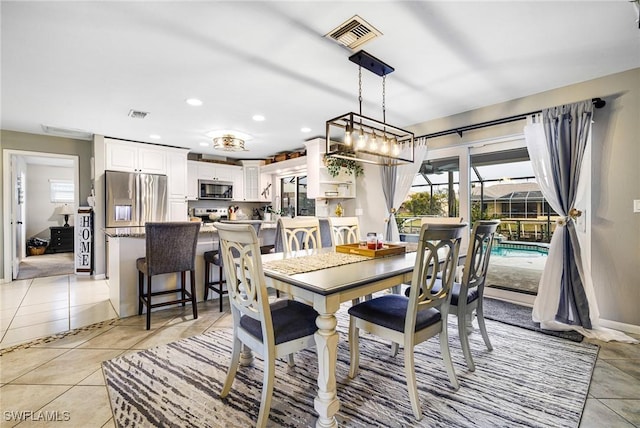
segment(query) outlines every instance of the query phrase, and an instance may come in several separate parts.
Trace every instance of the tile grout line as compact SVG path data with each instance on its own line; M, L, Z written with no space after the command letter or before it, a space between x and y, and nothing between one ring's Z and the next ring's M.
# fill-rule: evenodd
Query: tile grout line
M2 335L0 339L0 345L4 340L6 336L6 335L9 331L16 317L17 313L20 309L21 308L23 303L33 284L33 279L29 279L29 284L18 305L16 309L11 318L11 320L8 325L7 328Z

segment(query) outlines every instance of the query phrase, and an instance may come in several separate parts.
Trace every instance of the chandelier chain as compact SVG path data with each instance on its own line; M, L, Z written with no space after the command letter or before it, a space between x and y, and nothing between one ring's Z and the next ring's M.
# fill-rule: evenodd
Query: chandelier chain
M382 75L382 109L383 123L386 123L386 75Z
M358 99L359 103L359 114L362 115L362 70L362 66L359 66L359 73L358 77L359 85L359 95Z

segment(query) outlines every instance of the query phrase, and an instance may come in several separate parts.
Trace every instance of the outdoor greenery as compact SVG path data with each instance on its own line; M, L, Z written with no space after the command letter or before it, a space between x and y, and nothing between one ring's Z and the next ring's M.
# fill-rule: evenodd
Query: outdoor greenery
M418 217L431 216L448 216L447 208L448 200L448 192L443 190L433 194L433 199L429 192L412 193L409 197L401 206L396 216L396 220L400 232L404 230L409 231L419 229L422 220ZM480 220L486 220L496 218L487 214L487 212L482 213L480 201L472 202L471 209L471 223ZM459 201L456 197L455 205L456 203L455 211L458 212L459 208Z
M427 215L432 216L446 216L445 208L447 204L447 193L443 191L434 194L432 199L428 192L413 193L409 197L401 206L399 210L401 214L407 214L407 216L423 216Z

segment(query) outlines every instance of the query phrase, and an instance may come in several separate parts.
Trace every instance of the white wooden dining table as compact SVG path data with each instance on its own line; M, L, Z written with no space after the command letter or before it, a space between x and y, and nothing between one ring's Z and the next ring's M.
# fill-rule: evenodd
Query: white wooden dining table
M338 423L335 416L339 409L340 405L336 389L336 367L339 336L336 329L337 325L336 314L342 303L405 283L410 283L416 257L416 252L380 258L371 258L357 262L300 273L284 273L280 270L269 269L267 262L332 252L331 247L314 251L302 251L291 254L277 253L262 255L265 276L269 286L286 293L294 298L310 303L319 314L316 321L318 329L315 335L316 350L318 358L318 392L313 404L318 416L315 427L337 427Z

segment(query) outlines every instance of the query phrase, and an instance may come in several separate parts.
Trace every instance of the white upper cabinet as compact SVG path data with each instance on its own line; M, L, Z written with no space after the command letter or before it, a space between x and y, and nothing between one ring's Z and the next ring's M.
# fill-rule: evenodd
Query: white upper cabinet
M249 160L245 161L242 161L243 167L244 195L244 201L271 202L271 189L269 185L271 181L271 176L268 174L262 174L261 171L262 165L265 161L255 160Z
M198 173L197 172L198 179L202 179L233 182L235 177L240 173L242 167L231 165L218 164L207 162L190 161L190 165L194 165L197 169Z
M148 144L131 142L118 140L105 139L106 161L106 170L160 174L166 174L167 170L167 153L164 148Z

